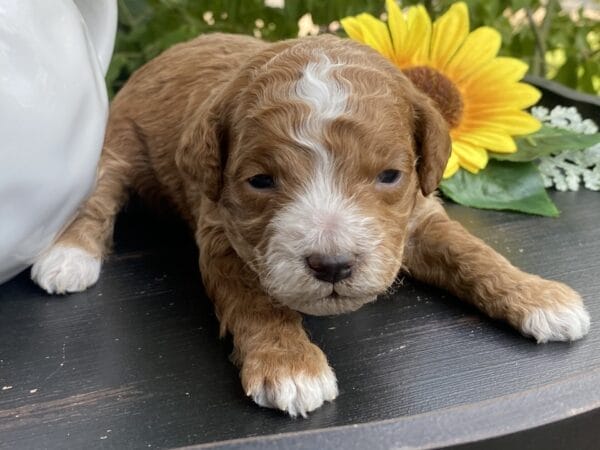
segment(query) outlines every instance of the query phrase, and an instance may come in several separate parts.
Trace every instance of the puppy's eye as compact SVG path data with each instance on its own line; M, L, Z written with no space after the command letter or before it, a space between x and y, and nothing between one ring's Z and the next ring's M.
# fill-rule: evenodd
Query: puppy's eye
M401 171L393 169L389 169L382 172L377 176L377 182L382 184L386 184L390 185L395 184L400 180L401 176Z
M267 189L271 189L275 187L275 182L274 178L270 175L266 174L259 174L252 177L247 180L248 182L253 188L262 190Z

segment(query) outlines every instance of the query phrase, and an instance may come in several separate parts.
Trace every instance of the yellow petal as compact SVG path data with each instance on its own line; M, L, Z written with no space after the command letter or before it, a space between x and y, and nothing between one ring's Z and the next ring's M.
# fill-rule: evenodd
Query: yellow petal
M436 68L443 70L450 59L452 58L467 36L469 31L469 18L467 6L463 1L452 5L447 12L434 22L432 32L430 57L431 65Z
M541 98L541 93L535 88L525 83L515 83L513 84L472 89L465 93L464 97L465 101L465 108L469 114L475 114L479 113L483 110L505 109L512 108L520 110L528 107L536 103Z
M512 137L505 132L496 130L484 129L479 129L463 133L460 129L454 130L460 137L460 142L472 145L472 146L481 147L492 151L504 153L512 153L516 151L516 145Z
M466 161L462 161L459 157L459 166L474 174L476 174L478 173L480 169L477 167L470 164L470 162Z
M456 156L453 151L450 156L443 174L443 178L446 179L452 177L458 170L460 166L459 167L459 162L457 156Z
M405 42L408 30L407 29L407 25L403 15L397 3L393 0L386 0L386 7L388 15L388 24L389 30L392 40L394 50L396 54L403 51L404 42Z
M346 33L350 38L359 42L364 43L364 38L362 28L362 24L354 17L347 17L340 20L340 22Z
M479 146L470 144L462 140L454 141L453 142L452 146L461 166L473 173L477 173L481 169L485 168L488 162L488 155L486 150Z
M506 110L488 114L482 114L476 118L465 117L462 123L461 127L463 131L472 130L479 128L491 128L500 129L511 135L524 135L532 133L540 129L541 123L535 118L526 112L514 110Z
M499 32L489 27L480 27L469 34L464 41L463 45L458 49L454 56L449 62L446 67L447 72L455 83L459 83L486 66L496 55L501 45L501 37Z
M528 69L528 65L518 59L505 57L496 57L485 66L478 71L474 73L469 77L463 80L463 85L466 90L474 85L494 86L500 83L504 84L517 82L522 79Z
M404 48L402 51L404 58L412 65L422 65L428 62L429 56L429 51L431 35L431 21L427 12L423 5L417 5L409 9L407 18L408 30L408 34Z
M394 53L390 36L388 29L385 23L367 13L363 13L355 17L362 26L362 28L364 43L379 51L383 55L389 59L394 59Z

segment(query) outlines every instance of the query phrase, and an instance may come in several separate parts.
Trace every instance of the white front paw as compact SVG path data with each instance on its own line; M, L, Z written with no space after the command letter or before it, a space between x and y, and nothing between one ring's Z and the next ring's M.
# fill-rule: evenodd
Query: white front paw
M82 291L97 282L100 273L101 263L100 258L94 256L81 248L57 245L53 247L41 256L31 269L31 278L41 287L50 294L60 294Z
M521 327L523 333L536 339L538 343L544 343L548 341L571 341L580 339L588 333L590 325L590 316L580 300L568 304L559 304L536 308L532 310L526 315Z
M299 415L306 417L308 413L318 408L326 401L333 401L338 396L337 380L331 368L327 367L323 372L316 376L307 375L302 373L273 380L264 380L262 384L253 387L246 393L260 406L279 409L286 412L293 417Z

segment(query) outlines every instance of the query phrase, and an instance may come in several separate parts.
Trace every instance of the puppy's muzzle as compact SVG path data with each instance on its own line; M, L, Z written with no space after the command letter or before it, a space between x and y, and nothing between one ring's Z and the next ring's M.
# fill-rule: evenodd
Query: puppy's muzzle
M355 262L355 258L351 255L334 255L312 254L306 258L307 264L315 278L322 281L333 283L349 278L352 274L352 268Z

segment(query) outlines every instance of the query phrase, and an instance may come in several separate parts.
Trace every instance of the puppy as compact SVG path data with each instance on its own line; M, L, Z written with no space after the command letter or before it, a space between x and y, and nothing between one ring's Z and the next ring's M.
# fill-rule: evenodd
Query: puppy
M207 293L214 303L223 334L231 332L244 390L257 404L304 416L338 394L336 378L322 351L310 341L302 325L302 313L321 315L353 311L388 290L402 269L418 279L444 288L495 318L502 319L539 342L577 340L587 333L590 319L578 294L563 284L524 273L449 218L433 195L449 155L450 141L447 125L428 99L398 69L369 47L328 35L272 44L244 36L212 34L175 46L137 71L113 101L95 191L57 242L32 267L32 278L50 294L80 291L95 283L110 244L115 217L133 189L146 198L170 202L190 224L200 251L200 269Z

